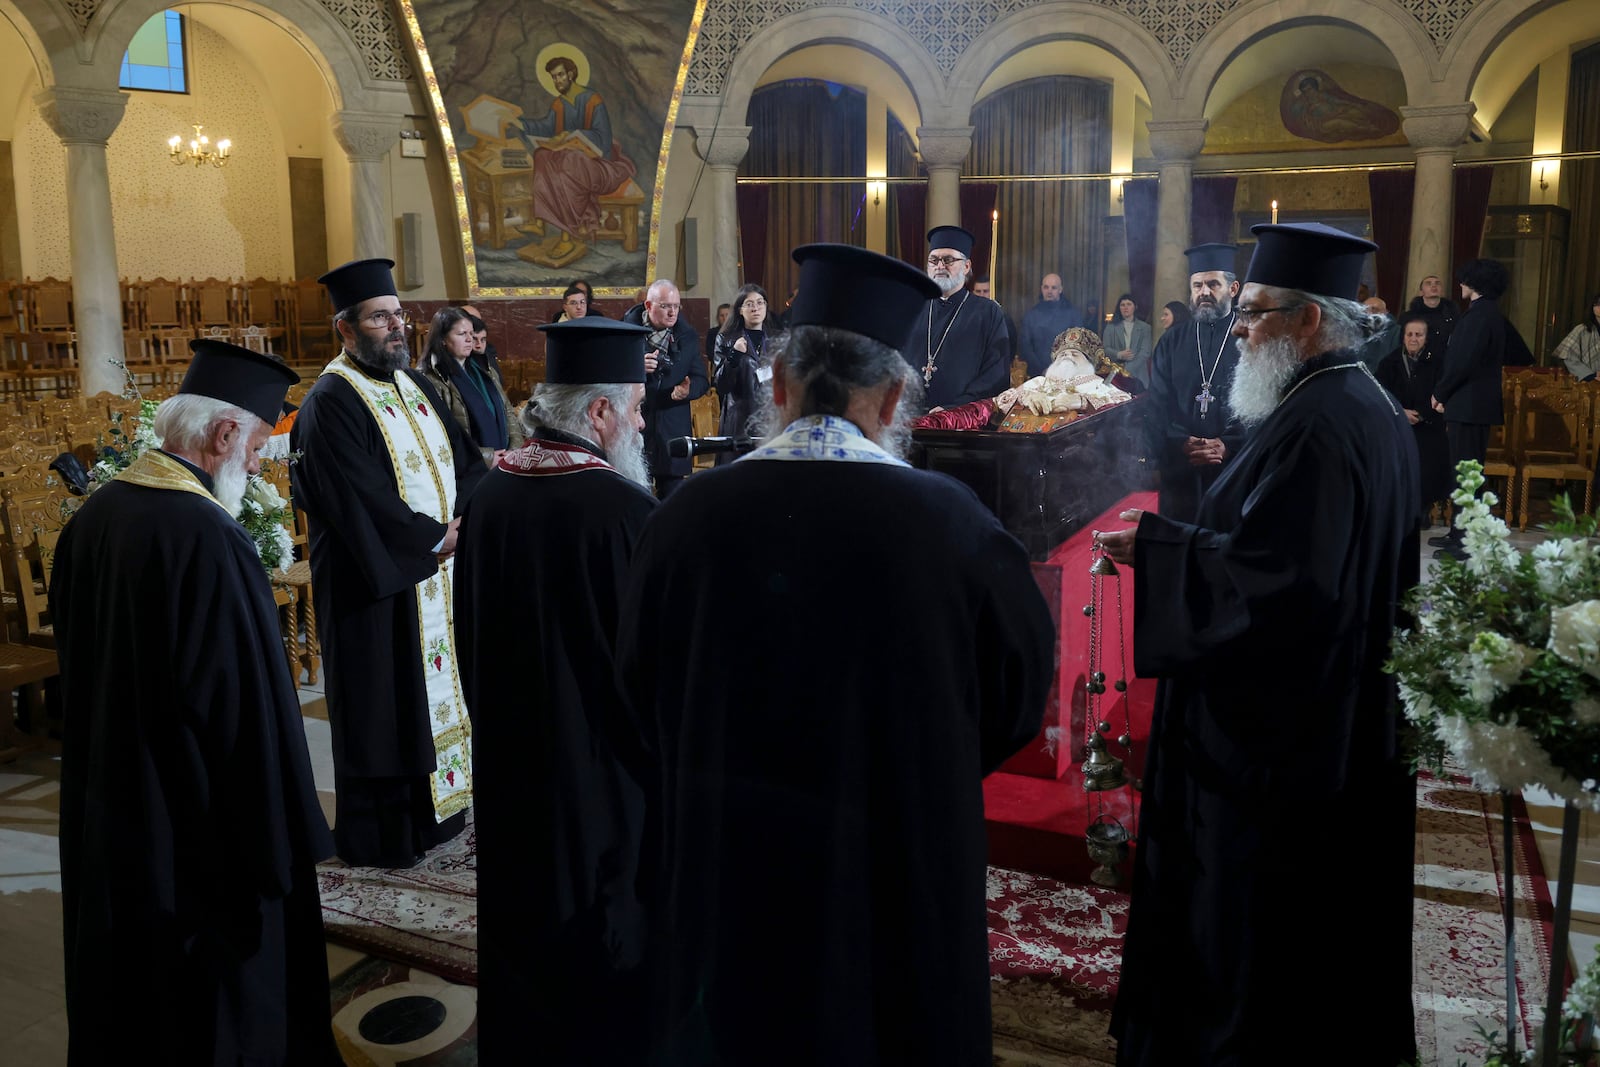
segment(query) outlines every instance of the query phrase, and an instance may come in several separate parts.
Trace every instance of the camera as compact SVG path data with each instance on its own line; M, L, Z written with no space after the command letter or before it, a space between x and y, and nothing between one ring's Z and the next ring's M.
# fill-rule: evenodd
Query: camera
M671 353L675 339L670 329L661 329L652 332L647 338L646 343L649 348L654 351L657 361L657 368L656 373L665 373L671 371L673 364Z

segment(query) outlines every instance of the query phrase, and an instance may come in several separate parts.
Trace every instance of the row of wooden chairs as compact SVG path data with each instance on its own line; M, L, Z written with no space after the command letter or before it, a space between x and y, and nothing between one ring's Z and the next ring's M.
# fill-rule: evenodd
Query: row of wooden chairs
M1506 375L1503 384L1504 424L1494 436L1484 468L1485 478L1502 480L1506 522L1525 530L1530 519L1533 486L1544 481L1566 490L1576 511L1588 513L1594 508L1593 481L1600 452L1600 382L1580 382L1565 374L1523 373Z

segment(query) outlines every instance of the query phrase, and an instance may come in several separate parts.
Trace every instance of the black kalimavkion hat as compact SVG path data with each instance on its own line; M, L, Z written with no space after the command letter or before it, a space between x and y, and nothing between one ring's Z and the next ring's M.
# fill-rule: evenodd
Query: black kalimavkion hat
M1250 229L1259 239L1244 281L1252 283L1345 299L1354 299L1358 292L1366 257L1378 249L1376 244L1323 224L1322 223L1258 224Z
M392 273L394 261L380 258L351 261L329 271L316 280L326 288L335 312L341 312L368 299L381 296L398 296Z
M1205 243L1185 249L1184 253L1188 260L1190 275L1217 271L1232 273L1236 271L1236 245L1229 243Z
M643 326L593 316L537 326L546 336L546 366L545 381L552 384L611 384L642 383L646 380L644 364L645 339L653 331Z
M975 243L974 235L960 226L937 226L927 232L928 249L949 248L970 259Z
M939 295L939 287L921 271L894 259L850 245L823 243L797 247L791 255L801 268L798 292L791 310L788 326L816 325L846 330L876 340L898 350L905 348L917 318L927 301Z
M249 411L271 427L278 421L288 389L299 381L299 375L277 358L228 343L208 338L190 340L192 358L178 393L209 397Z

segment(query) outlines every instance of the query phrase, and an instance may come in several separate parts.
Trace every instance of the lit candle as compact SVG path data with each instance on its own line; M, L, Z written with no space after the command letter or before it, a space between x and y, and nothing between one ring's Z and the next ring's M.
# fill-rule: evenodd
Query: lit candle
M1271 223L1276 224L1278 220L1278 203L1275 199L1271 201Z
M998 301L998 222L999 214L996 208L992 213L992 227L991 238L990 275L991 299Z

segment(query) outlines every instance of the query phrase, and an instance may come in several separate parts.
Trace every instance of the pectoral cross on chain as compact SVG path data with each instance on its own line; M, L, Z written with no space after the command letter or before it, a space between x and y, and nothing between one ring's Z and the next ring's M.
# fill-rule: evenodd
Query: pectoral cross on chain
M1205 417L1208 412L1209 405L1214 398L1209 389L1209 382L1203 382L1201 391L1195 395L1194 400L1198 403L1201 416Z

